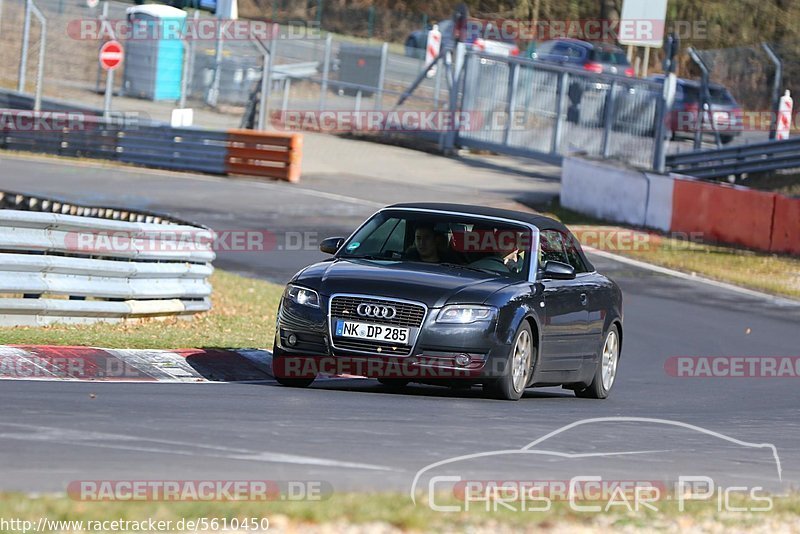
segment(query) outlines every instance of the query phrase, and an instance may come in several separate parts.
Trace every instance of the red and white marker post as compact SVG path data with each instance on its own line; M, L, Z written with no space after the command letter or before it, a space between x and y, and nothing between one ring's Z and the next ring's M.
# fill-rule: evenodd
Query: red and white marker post
M425 62L425 66L427 67L433 64L439 56L441 45L442 35L439 30L438 25L434 24L432 28L428 33ZM436 74L436 67L435 65L428 70L427 77L430 78Z
M118 68L123 62L124 54L122 45L117 41L112 40L103 44L99 53L99 61L102 68L107 71L107 75L104 102L104 117L108 118L110 114L111 104L111 99L113 91L114 70Z
M776 132L776 140L789 140L792 121L793 105L793 100L790 95L790 91L786 90L784 95L780 100L779 111Z

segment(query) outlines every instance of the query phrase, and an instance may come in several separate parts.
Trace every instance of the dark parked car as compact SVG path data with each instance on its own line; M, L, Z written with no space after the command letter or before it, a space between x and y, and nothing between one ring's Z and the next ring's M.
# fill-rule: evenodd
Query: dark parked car
M555 39L535 44L531 51L530 57L540 61L578 67L582 67L587 72L624 75L632 78L635 73L624 51L616 46L600 43L594 43L573 39Z
M742 108L736 101L727 88L719 84L710 83L708 89L710 115L704 117L703 133L720 132L720 141L724 144L730 143L741 133L742 125ZM675 97L671 112L667 117L667 127L673 138L688 134L692 135L696 132L701 104L701 97L702 85L700 81L678 78ZM663 81L664 75L653 75L650 79ZM713 129L710 121L713 120Z
M297 272L286 288L278 313L272 368L279 383L299 387L309 386L319 373L341 374L343 362L362 365L355 374L377 378L388 386L401 387L412 381L462 388L479 384L493 397L517 401L528 386L562 386L582 397L606 398L614 384L622 345L622 294L617 285L592 267L575 238L562 224L546 217L505 210L449 204L402 204L384 208L370 218L348 238L328 238L319 249L334 256Z

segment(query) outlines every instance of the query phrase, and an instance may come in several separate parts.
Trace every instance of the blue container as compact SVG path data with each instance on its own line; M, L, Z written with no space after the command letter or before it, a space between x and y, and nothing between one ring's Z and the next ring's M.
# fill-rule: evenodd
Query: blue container
M126 95L154 100L178 100L180 96L184 59L184 30L186 22L186 12L170 6L158 4L148 4L127 9L127 17L129 24L129 35L125 42L125 64L123 86Z

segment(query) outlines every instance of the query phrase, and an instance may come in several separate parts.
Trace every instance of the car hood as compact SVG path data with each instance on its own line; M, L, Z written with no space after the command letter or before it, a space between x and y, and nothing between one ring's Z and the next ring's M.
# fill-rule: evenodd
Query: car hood
M362 294L424 302L429 307L440 307L446 304L459 303L479 304L485 302L491 295L507 286L517 282L511 278L454 267L420 263L340 259L335 259L310 266L297 275L294 281L318 291L323 295L328 296L339 293Z

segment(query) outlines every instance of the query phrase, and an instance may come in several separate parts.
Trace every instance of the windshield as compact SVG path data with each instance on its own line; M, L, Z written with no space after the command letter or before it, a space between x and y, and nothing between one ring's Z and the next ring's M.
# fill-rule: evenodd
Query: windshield
M381 261L430 263L472 270L524 280L528 278L530 253L532 240L531 230L521 225L515 225L493 220L474 217L399 211L386 211L378 214L365 224L347 243L337 256L341 258L358 258Z

